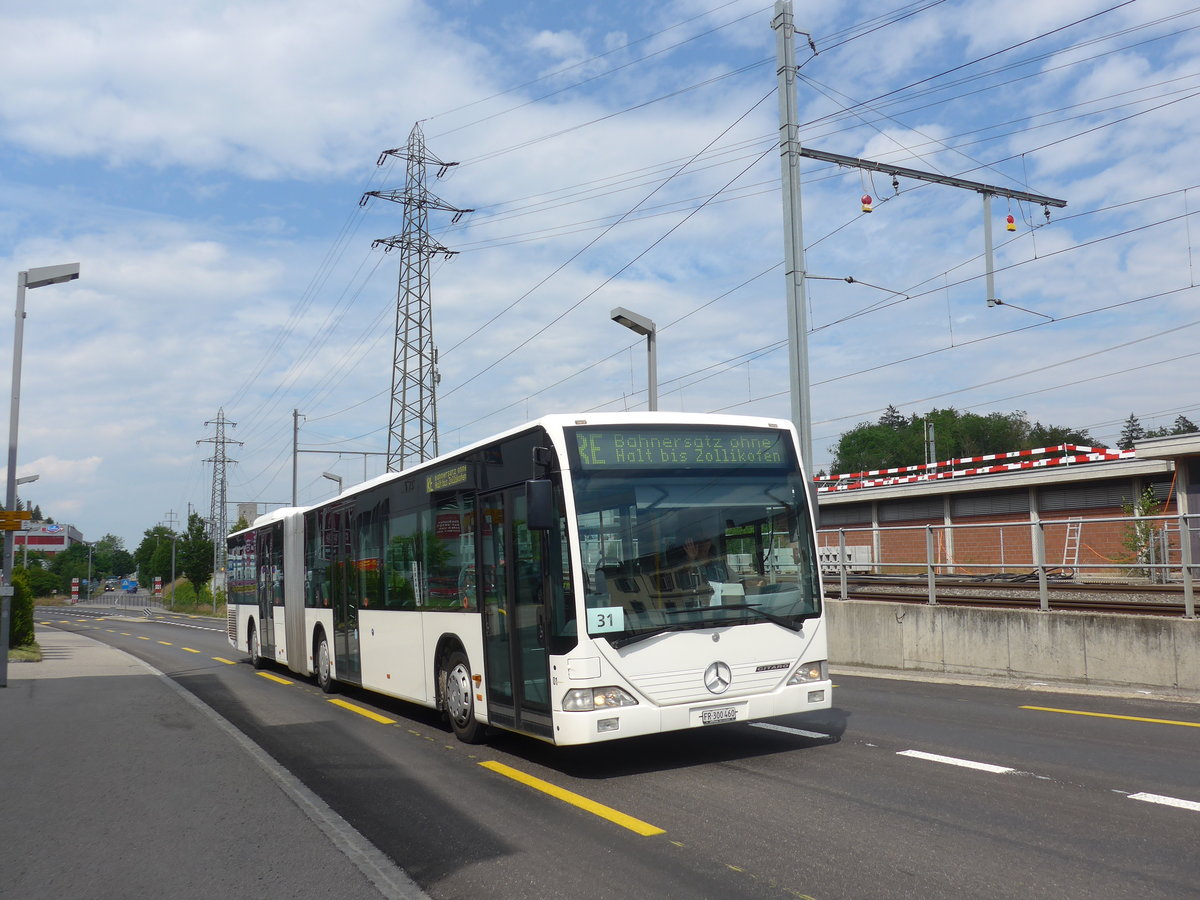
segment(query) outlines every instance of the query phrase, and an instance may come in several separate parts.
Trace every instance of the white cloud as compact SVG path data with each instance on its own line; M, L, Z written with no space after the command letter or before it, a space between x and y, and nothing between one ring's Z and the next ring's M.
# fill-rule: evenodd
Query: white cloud
M0 177L0 256L8 270L80 259L82 280L29 295L20 459L66 461L44 469L33 499L59 520L67 509L89 536L116 531L134 543L143 530L192 503L208 514L212 421L222 407L231 425L230 499L289 500L293 409L301 411L300 446L377 451L385 449L399 257L369 250L370 240L400 231L402 207L377 200L358 210L362 190L402 186L404 163L373 169L379 150L402 145L418 118L432 153L461 165L427 186L448 203L479 210L456 227L431 214L436 238L463 254L433 263L434 331L440 354L439 412L445 449L546 412L645 405L644 344L608 320L610 307L625 304L658 322L661 407L777 415L788 412L784 295L774 65L690 91L692 85L774 54L768 12L540 102L524 103L579 79L565 76L457 109L676 23L681 26L579 69L590 76L754 11L756 5L685 2L629 10L597 4L572 17L548 3L520 16L485 16L485 5L358 2L159 5L124 0L108 5L0 14L7 31L49 35L37 49L21 41L0 62L0 96L6 166ZM1184 210L1182 194L1078 218L1076 214L1185 186L1200 125L1187 103L1032 153L1032 149L1123 113L1026 132L989 126L1185 74L1192 63L1186 37L982 92L987 79L875 108L806 130L806 145L957 173L976 165L930 141L960 142L980 162L1017 157L965 176L1008 185L1020 181L1070 203L1045 229L1003 232L1006 203L996 200L997 290L1006 301L1061 319L984 305L980 198L966 191L905 183L893 200L889 178L805 162L804 221L809 273L860 281L809 281L814 416L820 469L838 432L889 403L1028 410L1032 419L1081 426L1191 402L1184 383L1153 369L1071 387L1055 387L1179 353L1187 333L986 388L962 389L1192 321L1190 293L1074 320L1065 316L1184 284L1190 247L1184 223L1145 227ZM802 71L845 103L882 94L1100 7L1015 1L1015 5L945 4L837 49L831 44L879 14L870 4L814 3L803 13L822 53ZM301 456L301 502L328 494L320 470L363 478L362 457ZM1168 6L1141 3L1045 47L1049 49L1161 14ZM718 142L727 152L699 160L651 195L652 188L766 96L766 100ZM745 191L683 218L766 150L736 184ZM806 118L842 109L805 85ZM640 210L569 263L608 224L644 199ZM868 217L857 208L864 186L880 201ZM481 335L471 332L528 292Z

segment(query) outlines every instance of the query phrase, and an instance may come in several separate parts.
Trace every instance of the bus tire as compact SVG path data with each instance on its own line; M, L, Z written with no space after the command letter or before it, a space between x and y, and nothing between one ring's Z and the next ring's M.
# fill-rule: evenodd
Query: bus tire
M442 693L443 707L448 715L453 732L460 741L469 744L480 743L484 738L485 728L476 720L474 712L474 690L468 658L462 650L455 650L446 657L442 665L438 680Z
M314 655L314 665L317 684L325 694L336 693L336 682L332 675L332 667L328 642L323 632L318 635L316 649Z
M262 669L265 663L265 659L261 654L261 647L258 632L253 621L250 621L247 640L247 647L251 664L254 669Z

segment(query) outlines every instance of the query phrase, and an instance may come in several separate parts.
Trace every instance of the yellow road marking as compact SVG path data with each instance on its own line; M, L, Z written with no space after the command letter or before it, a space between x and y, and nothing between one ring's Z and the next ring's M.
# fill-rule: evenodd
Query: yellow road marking
M1074 710L1050 708L1034 706L1022 706L1021 709L1050 712L1062 714L1106 718L1111 719L1200 728L1200 722L1192 722L1120 715Z
M483 761L479 765L554 797L635 832L643 836L650 836L665 833L662 829L594 801L496 761Z
M285 678L280 677L268 672L260 671L256 673L260 676L278 683L286 685L294 685L295 682Z
M119 634L123 636L132 636L131 633L120 632Z
M145 636L137 636L137 639L146 640L150 640L150 638Z
M213 657L214 660L222 663L232 665L236 665L236 662L220 657Z
M169 646L173 646L173 642L169 642L160 640L157 642L162 645Z
M182 647L181 649L187 652L197 653L197 654L201 652L201 651L191 648L186 647Z
M396 720L384 716L367 709L340 699L329 699L328 702L382 724L395 724Z

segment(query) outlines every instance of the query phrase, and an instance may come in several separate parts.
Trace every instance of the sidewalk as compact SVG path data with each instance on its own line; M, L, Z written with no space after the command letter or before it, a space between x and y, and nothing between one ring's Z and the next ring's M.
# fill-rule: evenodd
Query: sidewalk
M220 716L135 657L79 634L39 628L37 638L45 657L41 663L8 663L9 686L0 690L0 897L180 898L246 895L261 897L418 898L426 896L404 874L323 803Z

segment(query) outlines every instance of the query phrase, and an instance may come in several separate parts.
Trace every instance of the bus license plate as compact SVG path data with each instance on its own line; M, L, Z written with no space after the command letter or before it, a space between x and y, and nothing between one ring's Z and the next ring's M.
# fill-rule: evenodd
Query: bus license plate
M700 720L702 725L710 725L733 721L737 720L737 707L733 706L729 707L704 709L700 711Z

